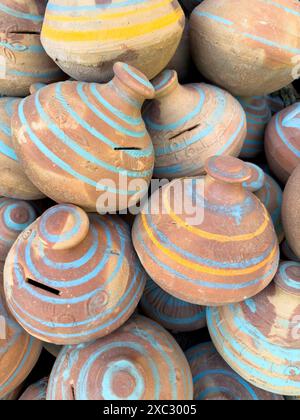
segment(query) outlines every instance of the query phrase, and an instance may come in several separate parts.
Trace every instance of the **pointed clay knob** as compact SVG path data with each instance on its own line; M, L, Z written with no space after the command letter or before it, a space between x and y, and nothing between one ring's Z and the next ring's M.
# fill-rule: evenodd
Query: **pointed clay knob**
M141 96L145 99L153 99L155 95L154 89L152 85L144 74L133 67L124 63L118 62L115 63L113 68L115 76L124 84L133 91L137 94Z
M300 297L300 263L291 261L287 262L282 262L280 265L277 273L274 280L277 287L278 287L286 293L295 295Z
M67 204L69 205L56 205L45 212L38 221L38 236L44 245L46 247L55 250L65 250L70 249L80 244L87 236L89 229L89 219L86 213L80 208L76 206Z
M264 186L265 182L265 174L263 170L261 168L254 164L250 163L245 163L250 167L251 173L251 178L243 183L243 187L252 192L255 192L260 190Z
M217 180L223 182L233 184L241 184L251 178L251 170L249 166L242 161L240 159L228 156L216 156L209 158L206 162L205 168L208 175Z

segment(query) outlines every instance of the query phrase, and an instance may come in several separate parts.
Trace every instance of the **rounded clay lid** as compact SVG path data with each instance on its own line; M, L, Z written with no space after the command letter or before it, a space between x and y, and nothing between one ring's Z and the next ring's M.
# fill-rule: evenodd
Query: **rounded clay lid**
M222 182L234 184L234 183L238 183L242 184L250 179L252 174L249 166L240 159L228 156L215 156L210 158L206 162L205 169L208 175L217 180Z

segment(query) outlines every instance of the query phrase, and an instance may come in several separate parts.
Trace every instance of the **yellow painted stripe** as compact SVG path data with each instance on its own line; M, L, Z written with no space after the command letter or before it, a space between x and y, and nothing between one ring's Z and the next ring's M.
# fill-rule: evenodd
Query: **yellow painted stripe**
M48 21L61 22L94 22L104 20L120 18L125 18L128 16L145 13L147 12L151 12L159 8L170 4L172 0L163 0L153 5L143 7L139 5L133 10L121 11L112 13L110 9L104 10L100 13L95 13L95 11L92 11L91 14L83 16L70 16L53 14L48 11L46 18L46 24Z
M270 222L270 217L266 209L264 207L264 221L256 231L246 234L229 236L225 235L217 234L205 231L194 226L189 225L171 210L169 203L166 198L165 193L163 196L163 202L166 209L170 217L175 221L177 225L190 232L196 235L206 239L213 240L219 242L231 242L244 241L251 240L261 235L265 231L268 226Z
M207 274L228 277L241 275L245 275L253 273L262 268L270 262L272 261L277 251L277 245L275 245L269 256L265 260L258 264L244 269L216 269L209 267L204 266L198 263L195 263L182 257L175 252L171 251L159 242L155 237L152 231L147 222L145 214L142 213L142 222L146 232L151 240L155 246L172 260L176 263L181 265L186 268L191 269L195 271Z
M126 40L150 33L168 26L177 22L182 16L182 11L178 9L167 15L151 21L129 26L89 31L71 31L55 29L46 24L43 26L42 35L45 38L52 40L64 42L81 42L85 41L88 42L114 40Z

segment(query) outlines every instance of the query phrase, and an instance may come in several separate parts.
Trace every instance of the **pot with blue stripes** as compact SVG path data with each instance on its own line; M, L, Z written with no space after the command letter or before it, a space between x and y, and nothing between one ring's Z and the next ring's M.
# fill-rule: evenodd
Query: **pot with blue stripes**
M254 158L260 154L264 152L264 136L266 127L269 122L271 118L271 110L266 96L258 96L254 97L244 98L240 97L238 98L245 111L247 120L247 133L245 141L242 149L240 155L241 158L245 158L247 159Z
M53 58L63 70L73 78L90 82L107 82L113 75L113 63L123 61L139 69L150 79L154 77L164 69L174 54L182 36L184 25L184 14L177 0L114 0L102 2L92 0L88 0L81 4L76 0L69 0L65 2L58 0L49 0L45 16L41 37L42 43L49 56Z
M122 327L110 335L92 342L81 345L64 347L55 362L49 381L47 392L47 400L193 400L193 387L190 369L184 354L174 339L165 329L155 322L142 316L134 316Z
M298 73L295 69L299 62L300 46L300 5L298 0L254 0L250 2L246 0L206 0L193 10L190 21L191 25L191 49L195 63L199 70L207 79L224 88L235 95L244 96L264 95L279 90L298 78Z
M258 293L270 283L276 272L279 260L279 246L271 218L261 201L241 185L251 177L250 168L242 161L233 157L211 157L206 164L207 176L202 180L194 178L175 180L155 192L149 200L149 211L144 211L136 218L133 228L133 242L141 262L151 278L164 290L179 299L199 305L221 305L241 301ZM184 208L180 208L175 204L184 197Z
M271 170L282 183L286 183L293 171L300 162L300 101L275 114L267 127L265 134L265 151L268 163Z
M9 399L13 399L14 394L9 398L9 394L16 390L28 376L39 358L42 347L41 342L30 336L16 321L9 312L5 299L3 291L2 281L3 263L0 263L1 280L0 281L0 399Z
M284 400L284 397L257 388L246 381L230 368L230 367L220 356L211 342L207 342L194 346L185 353L188 361L190 365L193 377L194 391L194 400L248 400L252 401L267 400Z
M40 35L46 5L46 1L35 0L23 1L10 0L0 4L0 94L6 96L25 96L29 94L29 88L31 84L39 82L50 83L64 79L64 74L54 62L46 53L41 44Z
M107 84L100 84L69 81L43 87L26 99L22 100L12 120L13 144L25 172L32 182L46 195L58 203L65 202L75 204L91 212L113 212L124 209L135 204L147 193L154 166L154 152L152 143L141 117L141 106L146 98L151 99L154 95L154 89L146 77L137 70L123 63L114 64L115 77ZM140 180L142 184L136 186Z
M282 214L283 224L288 244L293 252L295 253L297 258L300 258L300 226L299 222L300 206L300 163L290 177L284 191L283 199Z
M238 101L222 89L203 83L180 85L175 71L167 70L158 75L152 82L156 92L155 98L145 109L143 116L149 133L153 141L155 152L155 160L154 177L172 179L203 174L205 162L210 156L221 155L238 156L243 145L246 135L246 115Z
M213 341L218 351L228 364L241 376L254 385L267 391L282 395L297 396L300 392L300 322L300 264L295 262L281 262L274 280L264 291L254 297L243 302L222 307L208 308L207 313L208 327Z
M0 98L0 166L1 170L0 187L0 194L7 197L25 200L35 200L45 197L31 182L25 174L20 164L12 144L11 123L12 114L20 102L19 98L10 97L12 98Z
M10 310L19 323L32 335L46 342L56 344L77 344L107 335L122 325L133 313L140 299L145 285L146 277L132 246L129 228L116 216L102 216L95 214L88 216L81 208L71 205L57 205L48 210L19 237L6 259L4 281L5 293Z
M0 200L0 261L5 262L8 253L17 238L28 226L32 224L37 217L36 212L32 205L29 202L1 197Z

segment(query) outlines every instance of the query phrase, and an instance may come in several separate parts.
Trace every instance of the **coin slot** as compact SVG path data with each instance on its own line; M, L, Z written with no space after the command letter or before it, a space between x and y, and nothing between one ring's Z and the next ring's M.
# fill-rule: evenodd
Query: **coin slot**
M20 35L18 34L23 35L21 34L30 35L40 35L40 32L36 31L23 31L19 30L21 31L8 31L9 34L16 35Z
M137 150L138 151L142 150L141 148L137 147L118 147L114 148L114 150L121 151L133 151Z
M38 288L47 292L55 295L58 296L61 294L61 291L57 289L51 287L38 282L27 277L26 282L34 287Z
M170 137L169 140L173 140L177 138L178 138L186 133L190 132L194 130L198 129L198 126L199 128L201 124L198 124L190 128L183 130L179 133L174 136Z
M71 385L71 389L72 399L75 400L76 400L75 394L75 390L74 385Z

